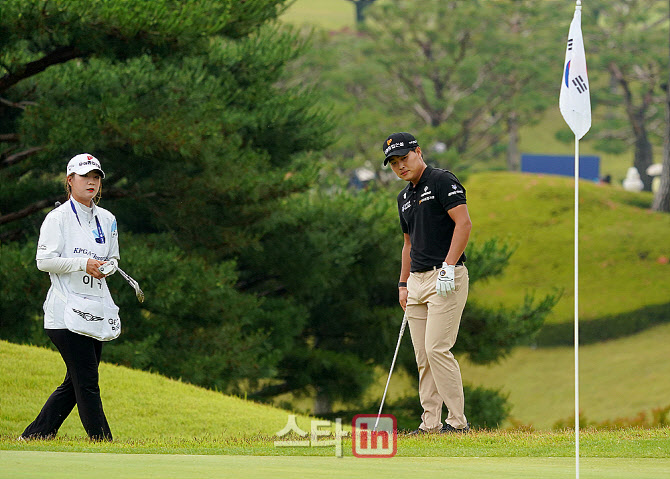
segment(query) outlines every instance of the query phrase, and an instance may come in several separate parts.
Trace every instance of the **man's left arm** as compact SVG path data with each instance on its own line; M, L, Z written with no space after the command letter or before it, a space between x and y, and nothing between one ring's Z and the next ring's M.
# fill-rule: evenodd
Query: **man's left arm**
M455 223L454 231L450 247L447 255L444 261L449 265L455 265L465 250L468 242L470 233L472 228L472 224L466 204L461 204L448 210L449 215Z
M455 265L463 253L467 244L472 226L466 204L460 204L448 210L449 215L455 223L455 227L450 247L436 281L436 291L438 295L446 297L450 293L455 291Z

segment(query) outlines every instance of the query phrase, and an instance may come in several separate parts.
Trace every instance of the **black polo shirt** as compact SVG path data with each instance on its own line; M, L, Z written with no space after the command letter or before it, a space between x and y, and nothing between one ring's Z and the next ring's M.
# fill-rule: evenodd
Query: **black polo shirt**
M466 204L466 191L454 174L446 170L427 166L416 186L410 182L399 194L397 199L401 226L403 233L409 234L411 242L411 272L417 272L429 270L436 266L441 267L449 250L454 232L455 223L448 214L448 210L462 204ZM466 257L463 253L458 262L465 262Z

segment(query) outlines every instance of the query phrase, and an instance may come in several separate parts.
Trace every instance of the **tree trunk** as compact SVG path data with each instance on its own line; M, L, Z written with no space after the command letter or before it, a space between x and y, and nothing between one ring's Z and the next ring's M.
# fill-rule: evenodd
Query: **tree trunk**
M662 212L670 212L670 152L669 143L667 136L670 132L666 132L666 138L664 148L664 152L663 171L661 176L661 180L659 188L655 195L651 210Z
M669 55L669 59L668 82L666 86L666 94L665 117L666 122L665 129L663 159L663 169L661 175L661 181L659 189L656 193L654 199L651 210L665 212L670 212L670 36L669 38L668 49Z
M519 135L518 117L516 112L512 111L509 115L507 120L508 134L507 161L507 166L509 171L520 171Z
M362 26L365 20L365 13L364 15L365 9L376 0L348 0L353 2L355 6L356 14L356 22L357 26Z
M646 173L647 168L653 163L653 153L652 146L649 140L644 123L644 114L641 113L638 119L638 128L634 128L635 134L635 142L634 165L637 169L643 182L645 191L651 191L652 177Z
M366 5L359 1L357 1L356 3L355 1L356 13L356 23L357 25L361 25L363 24L365 19L364 14L364 10Z
M317 416L321 414L328 414L332 412L332 403L328 394L321 390L320 389L317 393L314 403L313 415Z

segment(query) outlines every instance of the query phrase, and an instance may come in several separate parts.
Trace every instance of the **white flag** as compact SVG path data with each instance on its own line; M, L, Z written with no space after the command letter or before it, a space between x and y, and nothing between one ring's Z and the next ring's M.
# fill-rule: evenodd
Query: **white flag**
M560 111L566 122L575 135L577 140L581 139L591 127L591 111L589 85L581 26L581 2L578 1L569 31L559 102Z

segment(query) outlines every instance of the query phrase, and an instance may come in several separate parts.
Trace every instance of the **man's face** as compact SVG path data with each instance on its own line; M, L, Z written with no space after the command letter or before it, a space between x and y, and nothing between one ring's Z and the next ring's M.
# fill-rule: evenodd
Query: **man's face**
M412 182L414 184L418 183L426 166L423 160L420 147L417 147L414 151L410 151L406 156L392 156L388 163L395 174L401 179Z

